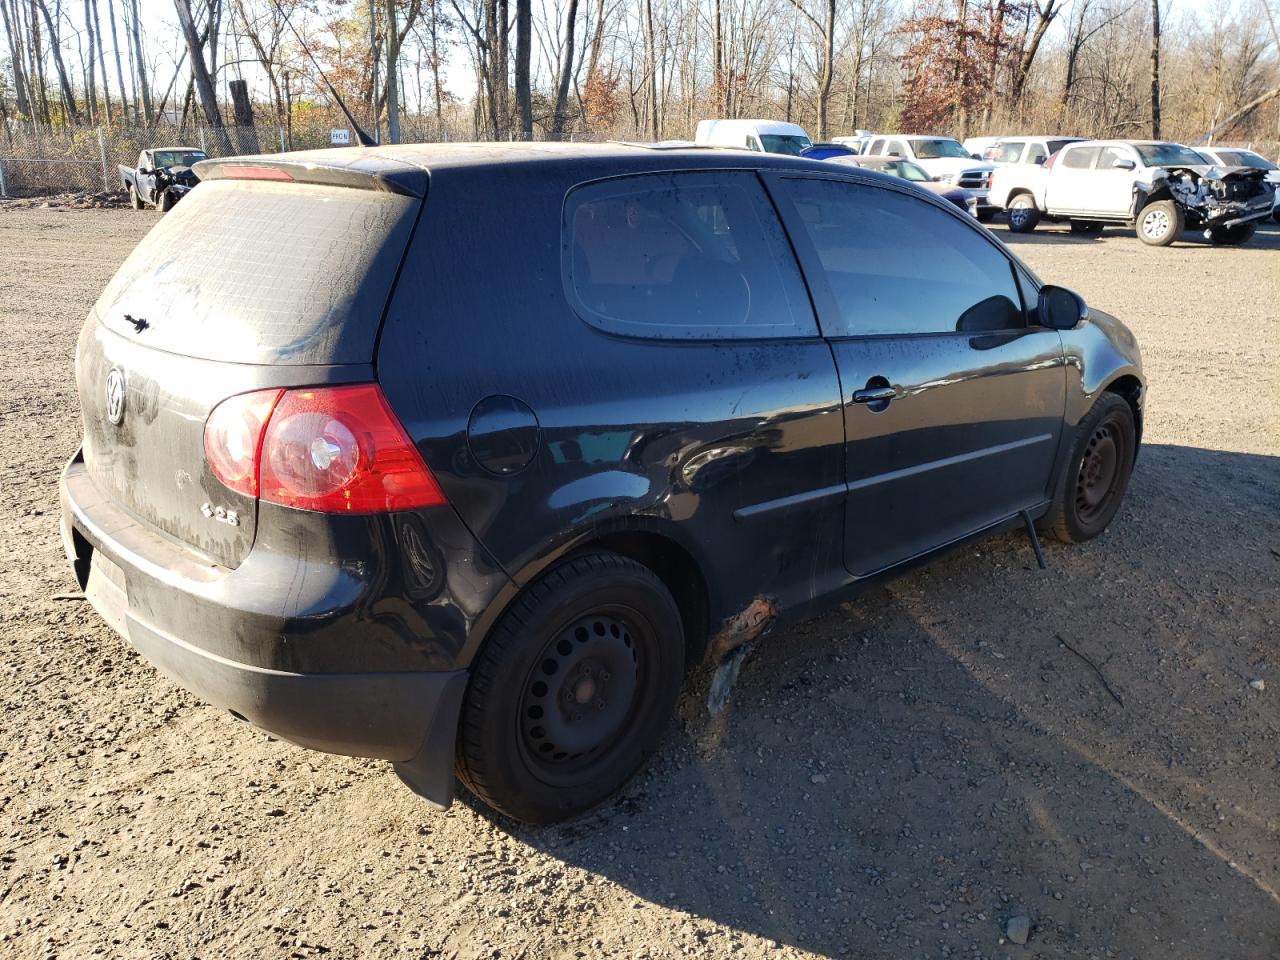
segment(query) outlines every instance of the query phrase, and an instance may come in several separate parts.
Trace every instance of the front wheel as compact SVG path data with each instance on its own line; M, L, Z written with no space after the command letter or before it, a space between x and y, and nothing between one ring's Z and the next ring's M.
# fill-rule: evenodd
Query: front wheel
M1169 246L1182 232L1185 225L1183 209L1171 200L1161 200L1150 203L1139 212L1137 224L1137 235L1146 244L1154 246Z
M1256 225L1252 222L1228 228L1211 228L1209 232L1209 238L1214 245L1237 245L1245 243L1253 237L1256 231Z
M1007 212L1008 223L1010 231L1017 233L1028 233L1034 230L1040 219L1040 212L1037 208L1033 197L1027 194L1020 194L1009 201Z
M1114 393L1103 393L1078 427L1071 454L1057 482L1054 502L1042 525L1063 543L1077 543L1092 539L1103 532L1119 509L1133 468L1136 454L1136 428L1132 409L1124 398Z
M537 580L502 617L475 660L461 716L457 748L457 773L466 786L487 804L517 820L546 824L573 816L599 804L629 780L657 746L681 689L684 667L684 636L678 608L662 581L649 568L622 556L601 552L566 559Z
M171 210L174 204L174 198L167 190L160 195L157 205L159 212L166 213Z

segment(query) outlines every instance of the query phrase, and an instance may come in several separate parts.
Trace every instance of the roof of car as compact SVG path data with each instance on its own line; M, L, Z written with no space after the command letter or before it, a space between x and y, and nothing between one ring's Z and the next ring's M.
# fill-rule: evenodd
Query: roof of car
M785 155L715 147L664 143L649 144L616 142L598 143L563 143L474 142L390 145L369 147L344 147L236 158L257 163L271 161L364 169L371 172L379 167L389 170L409 166L429 171L463 167L505 167L521 165L570 165L583 162L615 160L627 166L660 168L678 161L681 166L716 168L726 165L760 167L807 165L814 162Z
M999 141L1026 140L1065 140L1080 141L1090 139L1088 138L1071 135L1051 134L1021 134L1019 135L1008 135L998 138Z
M297 179L335 183L378 182L383 188L421 196L426 190L426 174L487 170L500 174L541 170L552 176L574 175L580 170L587 178L625 173L681 169L770 168L812 170L825 167L825 161L721 147L655 145L618 143L545 143L489 142L471 143L415 144L368 147L342 147L290 153L204 160L197 171L202 180L238 177L237 168L284 167Z

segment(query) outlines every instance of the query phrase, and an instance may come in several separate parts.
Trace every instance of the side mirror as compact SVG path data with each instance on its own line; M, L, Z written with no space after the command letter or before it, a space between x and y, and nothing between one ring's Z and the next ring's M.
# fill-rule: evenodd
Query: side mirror
M1037 165L1044 165L1047 158L1042 156L1037 156L1032 162Z
M976 153L971 153L970 155L972 160L982 161L983 157Z
M1115 169L1130 171L1135 169L1135 163L1133 160L1125 158L1121 158L1114 161L1112 165Z
M146 168L138 168L137 172L142 175L149 175L155 172L154 170Z
M887 156L895 158L901 158L901 153L897 151L889 151Z
M1041 324L1052 329L1063 330L1073 329L1088 317L1088 308L1082 297L1073 291L1063 287L1047 285L1040 289L1037 312Z

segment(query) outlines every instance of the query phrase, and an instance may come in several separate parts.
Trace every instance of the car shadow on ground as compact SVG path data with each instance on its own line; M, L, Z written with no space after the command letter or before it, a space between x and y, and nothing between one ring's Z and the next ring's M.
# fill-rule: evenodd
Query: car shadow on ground
M997 955L1005 921L1020 914L1033 922L1031 946L1046 956L1274 957L1280 945L1280 860L1274 843L1280 812L1276 781L1276 713L1248 681L1266 672L1280 607L1280 458L1165 445L1144 446L1127 502L1108 534L1087 546L1047 546L1048 571L1037 570L1026 540L1011 534L982 542L832 612L766 637L748 662L725 714L707 717L705 671L695 678L677 726L648 771L617 800L578 821L543 830L501 823L529 845L616 882L645 900L827 956Z
M1140 244L1132 227L1117 225L1107 225L1099 235L1091 236L1072 233L1067 223L1054 223L1042 222L1030 233L1016 233L1008 229L1002 218L986 225L1000 239L1012 248L1021 245L1071 244L1087 245L1117 239L1126 239ZM1240 247L1246 249L1260 248L1267 249L1280 249L1280 224L1269 220L1259 222L1254 236ZM1188 229L1173 243L1175 247L1201 247L1211 249L1233 249L1229 247L1220 248L1205 237L1201 231Z

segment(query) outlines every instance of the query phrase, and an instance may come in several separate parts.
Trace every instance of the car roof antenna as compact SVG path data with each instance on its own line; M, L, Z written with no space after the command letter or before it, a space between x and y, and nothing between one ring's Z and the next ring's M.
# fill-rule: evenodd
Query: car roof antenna
M272 0L272 2L324 83L330 94L354 129L358 143L362 146L377 146L377 141L370 137L358 123L311 53L306 43L292 24L288 13L282 8L277 0Z

